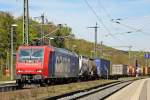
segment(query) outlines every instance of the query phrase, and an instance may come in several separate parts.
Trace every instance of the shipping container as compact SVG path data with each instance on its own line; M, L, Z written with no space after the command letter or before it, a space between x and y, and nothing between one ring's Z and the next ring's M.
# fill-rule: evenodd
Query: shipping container
M141 66L141 75L146 75L146 70L147 70L145 66Z
M141 76L145 73L144 72L145 69L141 67L137 67L136 70L136 75Z
M83 56L79 56L79 75L82 75L87 76L89 72L89 62L88 64L89 59L88 58Z
M79 56L79 75L82 76L89 76L90 75L91 76L96 74L96 66L94 62L94 59L91 59L87 57L83 56Z
M57 78L61 78L66 77L64 78L71 77L77 77L79 72L78 73L79 67L79 62L78 55L75 54L71 52L68 52L67 50L56 48L53 49L55 50L52 54L52 59L50 59L55 61L50 61L55 65L51 66L50 65L50 69L51 69L55 70L52 72L54 76L53 77Z
M150 75L150 67L145 66L145 75Z
M127 75L127 65L119 64L114 64L113 63L112 68L111 74L114 75Z
M135 76L136 72L135 66L130 66L132 65L128 66L127 72L128 74L128 76Z
M108 60L98 58L94 60L96 61L95 62L97 70L97 74L99 77L103 77L106 78L108 74L109 75L110 74L109 69L110 71L110 61Z
M89 59L89 63L88 61L89 65L89 72L90 76L95 76L97 74L96 63L95 65L94 59Z

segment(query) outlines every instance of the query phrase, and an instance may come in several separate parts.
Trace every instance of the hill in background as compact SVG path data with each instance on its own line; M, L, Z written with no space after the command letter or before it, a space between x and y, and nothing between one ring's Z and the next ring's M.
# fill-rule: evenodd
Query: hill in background
M144 56L145 52L141 51L131 51L130 54L130 61L129 58L129 51L125 51L116 49L105 45L102 45L98 44L97 49L97 56L103 58L107 59L111 61L111 64L124 64L129 65L127 64L134 65L135 65L135 60L138 60L139 66L145 66L147 65L146 63L146 59L145 61ZM85 55L83 56L93 57L94 51L93 53L94 47L94 43L81 39L73 39L69 40L66 40L65 44L67 49L77 52L80 55Z

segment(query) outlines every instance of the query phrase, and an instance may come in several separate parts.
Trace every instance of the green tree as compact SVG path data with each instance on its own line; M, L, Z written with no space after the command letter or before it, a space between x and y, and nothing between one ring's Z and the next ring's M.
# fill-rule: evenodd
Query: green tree
M9 52L10 50L10 38L11 26L14 22L13 16L7 12L4 12L0 11L0 48L1 46L0 51L0 55L4 58L6 58L6 52Z
M40 29L39 31L40 28L39 23L31 19L30 18L29 24L30 22L29 27L29 43L31 43L33 39L38 37L39 35ZM17 41L16 39L17 46L21 45L23 42L23 21L22 17L20 17L15 20L17 25L19 26L17 27L16 31L17 35L16 33Z
M69 27L65 25L66 26L62 25L60 25L60 24L56 27L59 28L54 35L55 39L54 37L54 40L52 40L52 45L57 47L64 48L65 46L65 39L69 37L67 36L73 36L72 31L73 30Z

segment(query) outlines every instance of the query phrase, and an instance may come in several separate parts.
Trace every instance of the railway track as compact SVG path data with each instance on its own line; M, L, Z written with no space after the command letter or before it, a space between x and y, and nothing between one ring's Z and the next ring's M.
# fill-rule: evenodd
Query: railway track
M57 99L62 98L60 99L68 97L66 98L72 98L72 97L77 99L83 97L93 94L100 91L104 90L113 86L117 86L118 85L126 82L127 84L124 85L128 85L128 83L130 83L134 80L128 80L124 81L122 80L118 80L120 81L116 81L112 83L108 83L102 84L98 86L93 87L88 89L75 91L70 93L67 93L62 95L51 97L47 97L43 99ZM13 82L8 82L0 83L0 92L5 92L14 91L19 89L15 82L16 81L11 81ZM35 86L31 87L28 86L27 88L29 88L29 89L34 87Z
M106 98L116 92L128 85L132 83L133 81L134 80L130 80L126 81L119 81L107 84L100 85L98 86L83 90L76 91L69 93L64 94L52 97L47 97L42 99L47 100L52 100L50 99L55 100L55 99L62 100L78 100L76 99L81 100L79 99L84 100L102 100Z

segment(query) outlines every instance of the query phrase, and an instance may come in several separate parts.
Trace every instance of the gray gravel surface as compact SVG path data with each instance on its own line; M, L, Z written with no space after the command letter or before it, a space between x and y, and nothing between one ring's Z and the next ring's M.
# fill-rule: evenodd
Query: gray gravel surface
M149 96L148 98L150 92L149 90L150 84L149 86L150 80L150 79L143 79L135 81L133 83L122 89L118 92L116 92L116 93L112 95L105 99L108 100L150 100Z

